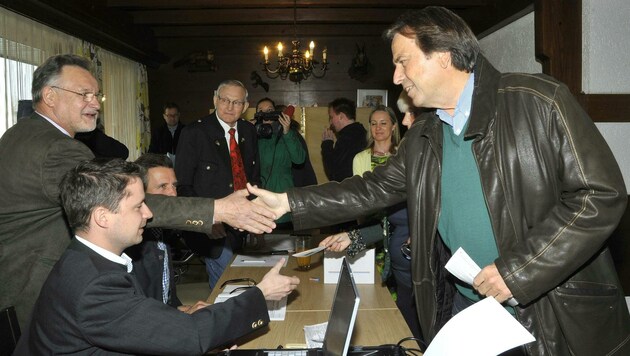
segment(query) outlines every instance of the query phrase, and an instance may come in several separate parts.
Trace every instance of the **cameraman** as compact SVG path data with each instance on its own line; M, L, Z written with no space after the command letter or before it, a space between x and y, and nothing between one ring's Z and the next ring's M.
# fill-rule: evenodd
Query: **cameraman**
M292 171L292 165L300 165L304 163L308 154L306 149L300 140L299 124L293 120L285 113L275 111L275 103L269 98L264 98L259 100L256 106L255 124L258 137L258 146L260 158L261 180L262 185L265 189L275 192L284 192L294 186ZM286 228L290 228L291 217L289 212L276 221L277 224L286 223ZM279 224L279 228L284 227Z

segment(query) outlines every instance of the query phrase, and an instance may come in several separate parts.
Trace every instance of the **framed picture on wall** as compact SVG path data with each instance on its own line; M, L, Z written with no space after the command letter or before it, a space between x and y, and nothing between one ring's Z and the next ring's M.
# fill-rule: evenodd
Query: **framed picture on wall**
M387 97L388 93L387 90L373 89L357 89L357 107L375 107L379 105L387 105Z

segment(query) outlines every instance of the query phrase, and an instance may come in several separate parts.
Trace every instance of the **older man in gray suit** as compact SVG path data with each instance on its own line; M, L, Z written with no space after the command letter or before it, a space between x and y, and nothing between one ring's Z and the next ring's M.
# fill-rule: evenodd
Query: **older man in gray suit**
M15 305L20 325L25 326L41 287L49 272L68 245L71 235L65 221L59 198L59 184L64 174L79 163L94 157L90 150L82 143L73 138L75 133L94 131L100 107L100 95L97 81L90 72L90 62L81 57L73 55L58 55L50 58L38 68L34 74L32 89L35 113L29 118L22 119L0 138L0 230L0 307ZM257 233L270 230L274 226L272 213L257 208L245 198L247 193L242 191L224 199L217 200L193 198L172 198L160 196L147 196L147 202L155 214L149 225L190 230L209 233L213 222L222 222Z

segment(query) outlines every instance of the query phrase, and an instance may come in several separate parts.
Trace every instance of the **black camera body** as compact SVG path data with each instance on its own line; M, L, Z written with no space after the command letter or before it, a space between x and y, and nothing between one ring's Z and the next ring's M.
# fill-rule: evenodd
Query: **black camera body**
M273 111L269 112L256 112L254 116L255 122L255 126L257 134L259 138L269 138L273 136L273 132L278 132L280 129L280 124L278 120L282 113L281 111ZM263 121L272 121L271 125L268 123L263 123Z

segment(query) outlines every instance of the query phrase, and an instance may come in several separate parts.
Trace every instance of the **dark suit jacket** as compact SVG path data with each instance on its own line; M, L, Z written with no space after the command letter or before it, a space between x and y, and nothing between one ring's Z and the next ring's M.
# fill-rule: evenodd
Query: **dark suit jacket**
M224 129L220 126L218 116L214 113L186 126L182 132L176 155L177 159L175 170L178 181L178 195L217 198L222 198L234 192L229 146L226 140ZM248 182L259 185L260 177L259 157L256 131L254 125L240 118L237 122L238 142ZM193 251L198 254L215 258L219 256L226 239L210 240L204 236L191 236L191 234L184 234L186 242ZM238 235L234 230L226 229L229 234Z
M145 295L159 301L163 301L163 295L162 278L164 270L164 262L165 254L168 259L169 271L169 296L168 305L175 307L183 305L177 296L172 255L170 251L169 237L172 231L159 228L151 228L144 231L142 241L140 244L132 246L126 249L124 252L132 258L134 267L134 273ZM166 253L158 248L158 241L165 242L167 248Z
M72 235L65 220L59 197L59 184L64 174L80 162L94 158L92 152L82 143L64 134L38 114L34 114L29 118L22 118L0 138L0 306L15 306L21 327L26 327L33 306L42 286L52 267L66 249ZM159 195L147 195L147 203L155 216L148 225L204 232L211 232L213 204L206 199L190 198L176 198Z
M148 152L153 153L164 154L168 153L175 154L181 132L184 126L180 121L173 136L165 123L161 126L153 131L151 136L151 140Z
M111 354L117 352L126 354L175 355L199 355L209 350L232 342L236 339L268 324L269 320L265 299L259 288L252 288L240 295L223 302L202 309L191 315L179 311L144 295L133 273L127 273L126 267L106 259L74 238L70 245L50 274L35 305L32 323L19 340L14 355L89 354Z

